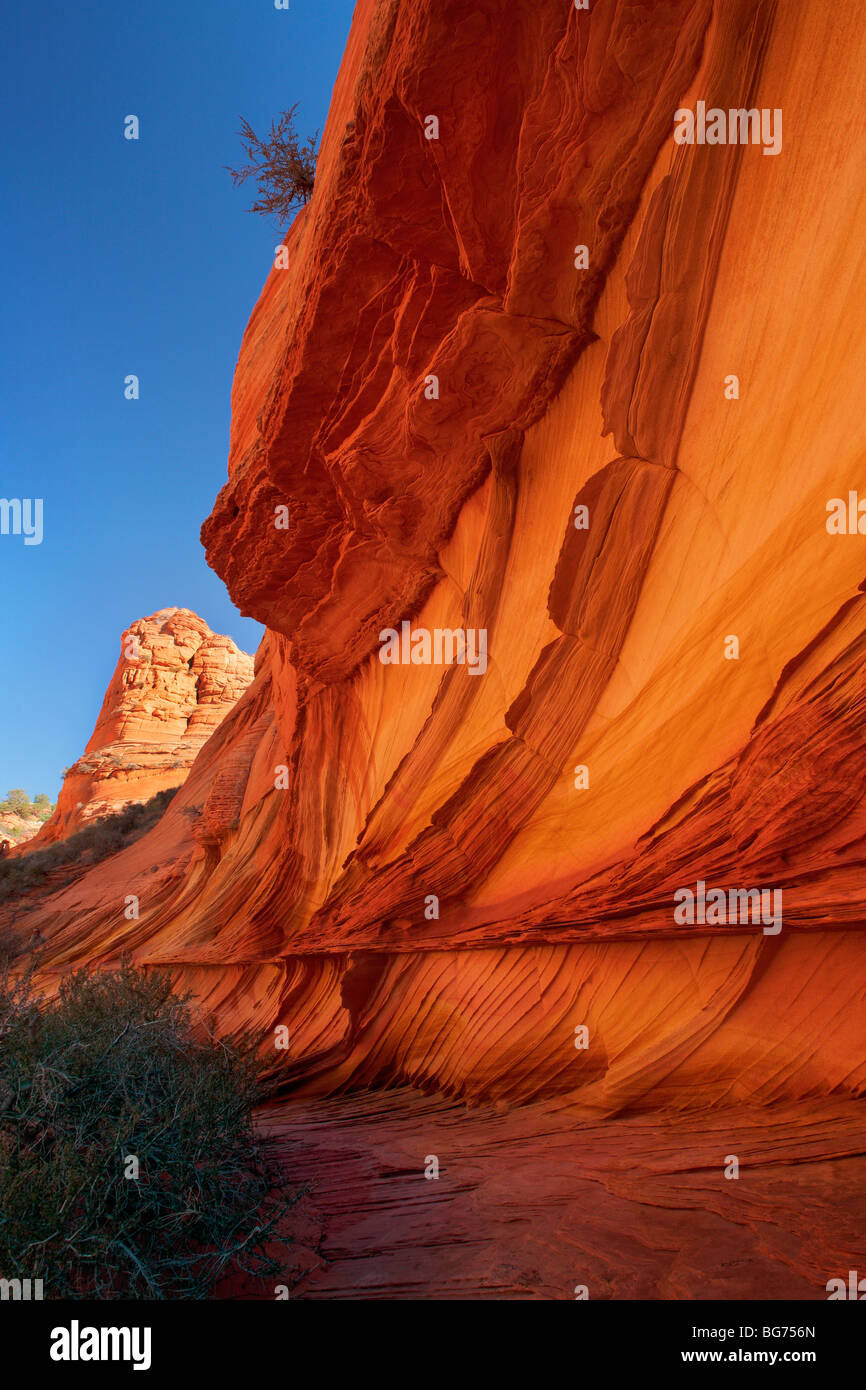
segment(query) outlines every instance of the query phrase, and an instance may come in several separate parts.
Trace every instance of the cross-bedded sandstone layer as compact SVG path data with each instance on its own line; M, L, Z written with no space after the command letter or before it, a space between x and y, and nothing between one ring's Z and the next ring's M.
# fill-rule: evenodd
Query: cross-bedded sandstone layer
M360 0L326 128L313 199L286 234L289 268L272 270L245 334L234 384L229 478L203 531L208 556L240 608L267 625L252 684L197 757L185 786L152 834L28 914L44 932L46 977L124 953L175 973L222 1029L255 1027L288 1092L306 1099L404 1083L484 1104L567 1102L572 1121L699 1111L711 1125L736 1107L767 1107L761 1162L771 1163L782 1106L826 1107L818 1149L798 1151L798 1164L833 1158L833 1116L866 1086L864 913L866 556L861 538L827 531L827 501L866 487L862 386L866 357L862 330L866 29L855 4L594 0L587 12L560 1ZM784 110L784 149L771 159L756 145L676 145L673 113L700 100L709 107ZM490 658L483 676L462 666L382 665L379 633L406 620L425 630L484 629ZM783 925L673 915L680 888L782 889ZM140 896L140 920L124 920L125 894ZM288 1028L288 1050L272 1047L277 1026Z
M133 623L121 636L121 653L93 733L82 756L66 772L56 809L30 847L39 848L69 835L95 819L182 784L198 752L252 680L253 658L239 650L231 638L215 633L190 609L168 608Z
M718 1112L628 1117L614 1122L576 1124L566 1105L548 1101L507 1109L484 1105L469 1110L453 1100L398 1090L276 1106L267 1113L266 1128L280 1145L292 1181L316 1177L298 1225L298 1244L281 1253L293 1299L545 1299L739 1300L746 1297L824 1300L828 1278L844 1277L862 1249L866 1198L863 1114L854 1102L767 1108L734 1106ZM747 1157L736 1181L721 1179L724 1157L732 1149ZM273 1289L250 1282L233 1286L235 1296L273 1298ZM425 1178L435 1155L439 1176Z

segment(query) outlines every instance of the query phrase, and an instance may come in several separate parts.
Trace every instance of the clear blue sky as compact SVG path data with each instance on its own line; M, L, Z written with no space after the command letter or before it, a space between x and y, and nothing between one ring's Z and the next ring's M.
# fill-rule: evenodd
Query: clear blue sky
M271 0L20 1L5 8L0 67L4 104L0 220L3 323L0 362L0 498L44 498L43 544L25 547L22 536L0 535L0 797L12 786L56 796L62 769L82 754L119 653L120 633L131 621L168 605L193 608L212 626L253 652L263 629L237 614L220 579L207 566L197 533L226 477L231 380L243 331L268 272L279 233L270 221L247 213L255 186L234 187L223 166L243 162L236 132L241 114L260 132L278 112L299 101L298 128L303 135L322 128L352 17L353 0L290 0L290 10L277 12ZM133 372L141 379L141 399L124 400L124 377ZM140 117L140 141L123 139L124 116Z

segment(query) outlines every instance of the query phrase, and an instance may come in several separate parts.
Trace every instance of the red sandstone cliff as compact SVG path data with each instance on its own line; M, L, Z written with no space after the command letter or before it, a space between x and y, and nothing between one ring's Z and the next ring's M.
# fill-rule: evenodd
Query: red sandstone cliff
M858 6L698 0L493 3L360 0L326 128L313 199L286 234L291 268L272 271L245 333L233 390L229 479L202 531L208 557L241 609L268 625L251 687L201 750L184 788L153 833L39 908L47 976L127 951L192 987L221 1028L257 1027L287 1087L311 1097L403 1082L485 1102L567 1102L582 1117L775 1106L776 1129L757 1123L761 1163L815 1161L807 1102L822 1105L821 1156L852 1163L866 1150L866 1128L844 1108L866 1088L864 919L866 563L859 538L828 533L826 501L866 487L862 386L866 349L855 308L866 300L862 257L866 30ZM784 150L772 158L758 146L674 144L674 112L701 100L709 106L784 110ZM407 620L420 629L485 629L488 668L381 664L378 634ZM674 917L675 893L699 884L784 890L782 929ZM787 1254L802 1292L851 1252L843 1217L832 1247ZM761 1190L740 1217L754 1231L770 1198ZM289 1052L270 1049L275 1024L290 1029ZM128 892L141 896L140 921L123 919Z
M796 14L768 3L628 5L601 0L587 14L556 4L463 6L361 1L334 96L313 200L289 230L290 270L273 270L244 337L233 393L230 479L203 531L209 557L244 610L269 625L253 684L198 757L184 791L158 831L54 901L45 915L57 970L123 949L179 969L226 1024L291 1025L287 1078L324 1090L385 1076L517 1099L564 1090L596 1108L861 1090L866 1071L857 1001L862 988L860 668L866 633L859 541L827 534L825 500L859 485L861 341L838 326L865 287L850 250L860 218L866 35L856 15L810 3ZM673 111L696 101L786 109L786 145L777 159L755 147L675 145ZM697 882L785 887L783 933L674 923L673 892ZM377 633L407 617L421 627L486 627L491 660L481 679L458 667L381 665ZM803 222L802 194L833 167L833 212ZM142 920L131 930L111 896L142 891ZM586 1022L596 1043L584 1054L569 1045L574 1026ZM724 378L736 369L742 395L726 400ZM439 113L440 139L424 140L427 114ZM589 271L574 268L576 244L589 246ZM290 530L273 525L280 504L290 506ZM589 507L589 530L572 525L579 504ZM739 637L739 660L724 659L729 634Z
M134 622L121 637L121 654L85 753L67 771L54 813L30 845L38 848L62 838L94 819L183 784L196 755L251 682L254 662L228 637L213 633L204 621L188 609L169 608Z

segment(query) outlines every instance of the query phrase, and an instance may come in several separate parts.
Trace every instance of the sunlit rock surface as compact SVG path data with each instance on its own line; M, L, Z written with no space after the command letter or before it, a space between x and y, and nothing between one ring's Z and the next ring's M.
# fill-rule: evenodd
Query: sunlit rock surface
M206 623L189 609L167 608L131 624L121 639L121 653L86 751L67 771L55 811L34 842L37 848L65 837L94 819L118 811L128 804L146 801L157 792L182 785L199 750L251 682L254 659L239 650L231 638L213 633Z
M42 827L44 823L37 815L31 815L23 816L16 812L1 812L0 817L0 848L5 843L9 849L13 848L32 839Z
M866 1260L863 1236L843 1215L863 1168L863 1134L847 1118L866 1081L864 914L866 555L861 537L829 533L827 503L866 486L864 382L866 29L858 6L702 0L484 3L360 0L327 124L313 199L285 236L290 268L271 271L244 338L234 384L229 479L202 531L208 557L241 609L268 626L250 688L202 749L183 788L154 832L39 907L46 977L122 954L174 971L222 1030L252 1026L296 1102L406 1084L486 1107L556 1106L586 1135L621 1224L630 1200L688 1207L693 1253L661 1275L658 1252L682 1237L662 1215L640 1229L654 1270L603 1286L602 1296L822 1296L825 1281ZM784 111L784 147L675 144L674 111L697 105ZM409 620L414 628L485 630L488 667L382 664L379 633ZM675 918L676 893L710 888L782 890L780 924ZM497 1273L471 1274L474 1289L544 1292L580 1282L580 1260L538 1249ZM804 1254L761 1239L762 1220L788 1231L802 1187L814 1239ZM722 1177L727 1153L765 1171L753 1189ZM672 1143L693 1147L701 1178L672 1176ZM547 1140L536 1138L537 1202L544 1204ZM716 1249L731 1253L731 1279L706 1275ZM783 1193L769 1181L776 1163L791 1165ZM124 920L127 893L141 897L140 920ZM412 1139L413 1164L424 1166L424 1127ZM494 1262L504 1216L489 1216ZM434 1224L433 1184L416 1175ZM287 1051L272 1046L278 1024L290 1030ZM584 1210L571 1190L563 1221ZM827 1165L847 1162L838 1191ZM305 1147L314 1181L318 1140Z

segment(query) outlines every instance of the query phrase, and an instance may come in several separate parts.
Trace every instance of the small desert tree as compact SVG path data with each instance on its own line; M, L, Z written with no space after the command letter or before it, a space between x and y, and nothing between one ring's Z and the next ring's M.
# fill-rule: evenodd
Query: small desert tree
M262 139L257 136L247 120L241 117L239 136L249 162L238 169L228 169L236 186L252 177L256 179L259 195L248 210L264 215L273 215L280 222L285 221L289 214L307 203L312 193L316 169L318 132L302 143L295 129L294 120L297 104L271 123L270 133Z

